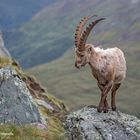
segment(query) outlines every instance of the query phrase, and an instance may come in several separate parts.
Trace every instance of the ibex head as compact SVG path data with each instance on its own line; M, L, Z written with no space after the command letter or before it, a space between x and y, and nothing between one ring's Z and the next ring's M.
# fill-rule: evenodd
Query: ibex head
M75 38L76 54L76 60L75 65L78 69L79 68L86 65L88 62L89 64L91 53L92 55L92 49L93 49L91 45L90 44L86 44L87 39L90 33L90 32L96 24L102 20L106 19L105 18L101 18L94 21L90 24L88 25L84 31L82 31L84 26L90 18L94 17L92 16L88 17L84 17L80 22L76 29ZM94 16L96 16L95 14Z

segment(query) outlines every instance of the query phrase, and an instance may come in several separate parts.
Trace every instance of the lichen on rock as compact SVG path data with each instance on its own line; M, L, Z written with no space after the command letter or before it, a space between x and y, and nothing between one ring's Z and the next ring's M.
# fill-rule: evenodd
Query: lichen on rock
M42 121L37 105L33 100L28 89L26 85L20 78L14 68L10 67L0 68L0 123L2 123L19 124L17 125L32 123L36 122L40 122L41 123Z
M98 113L95 107L86 107L82 109L72 113L68 115L66 122L66 127L68 131L68 136L69 136L71 140L140 140L140 120L134 116L133 116L119 112L121 111L114 112L110 110L108 113Z

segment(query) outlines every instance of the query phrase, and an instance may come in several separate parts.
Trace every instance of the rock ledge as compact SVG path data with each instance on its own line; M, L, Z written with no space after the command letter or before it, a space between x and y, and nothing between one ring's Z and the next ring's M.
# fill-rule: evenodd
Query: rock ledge
M137 117L130 115L119 112L121 111L114 112L110 110L108 113L98 113L95 107L86 107L82 109L72 113L69 115L68 116L66 122L66 127L68 131L68 136L69 136L71 140L140 140L140 121Z

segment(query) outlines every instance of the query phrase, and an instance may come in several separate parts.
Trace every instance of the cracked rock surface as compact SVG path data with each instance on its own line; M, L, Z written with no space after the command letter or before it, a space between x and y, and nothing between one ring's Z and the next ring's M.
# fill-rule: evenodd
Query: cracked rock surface
M66 122L66 126L70 140L140 140L140 120L134 116L122 113L119 111L116 112L110 111L107 113L98 113L96 108L92 107L86 107L82 109L72 113L68 115Z
M5 123L12 124L18 124L18 125L31 123L40 122L42 121L38 108L36 104L32 98L28 89L26 85L20 78L14 68L10 67L0 68L0 122L1 124Z

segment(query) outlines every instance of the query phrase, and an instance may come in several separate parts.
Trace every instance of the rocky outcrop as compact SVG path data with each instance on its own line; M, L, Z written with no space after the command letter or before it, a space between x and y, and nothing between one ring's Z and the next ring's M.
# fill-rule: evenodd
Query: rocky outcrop
M24 139L40 139L53 140L58 139L55 137L63 137L65 132L63 125L65 118L66 113L67 115L68 110L64 103L50 94L48 93L47 89L42 86L35 77L29 75L24 72L16 60L10 56L9 52L6 49L3 41L1 33L0 36L0 139L14 139L19 139L21 136ZM26 134L28 135L26 138Z
M6 48L4 44L3 37L2 38L2 33L0 31L0 57L7 57L11 58L11 56L9 52Z
M63 123L65 119L65 115L67 114L68 110L64 103L50 94L48 93L47 89L42 86L36 79L36 78L32 76L25 73L20 66L17 61L8 57L1 57L0 55L0 139L3 139L3 137L6 139L19 139L19 137L23 137L23 139L35 139L35 138L39 139L54 140L60 137L64 137L65 130L64 129ZM26 132L28 136L26 138ZM9 125L4 125L7 124ZM10 134L8 133L11 132Z
M19 124L17 125L32 123L38 122L41 123L42 121L37 105L33 99L25 83L20 78L14 68L10 67L0 68L0 122L1 124L5 123L12 124Z
M13 59L8 60L8 58L5 58L7 59L1 57L1 59L0 66L1 64L0 73L0 122L1 124L5 123L12 124L22 124L39 123L47 125L54 131L59 131L57 132L64 130L62 125L62 121L64 120L65 115L67 112L67 108L64 104L64 103L60 101L56 98L49 94L45 88L41 86L41 84L32 76L30 76L24 73L18 63ZM59 127L53 127L54 124Z
M78 111L74 112L69 115L68 116L66 122L66 127L68 131L68 136L69 136L71 140L140 140L140 120L137 118L133 116L126 114L119 112L121 111L114 112L110 110L108 113L98 113L95 107L86 107Z

